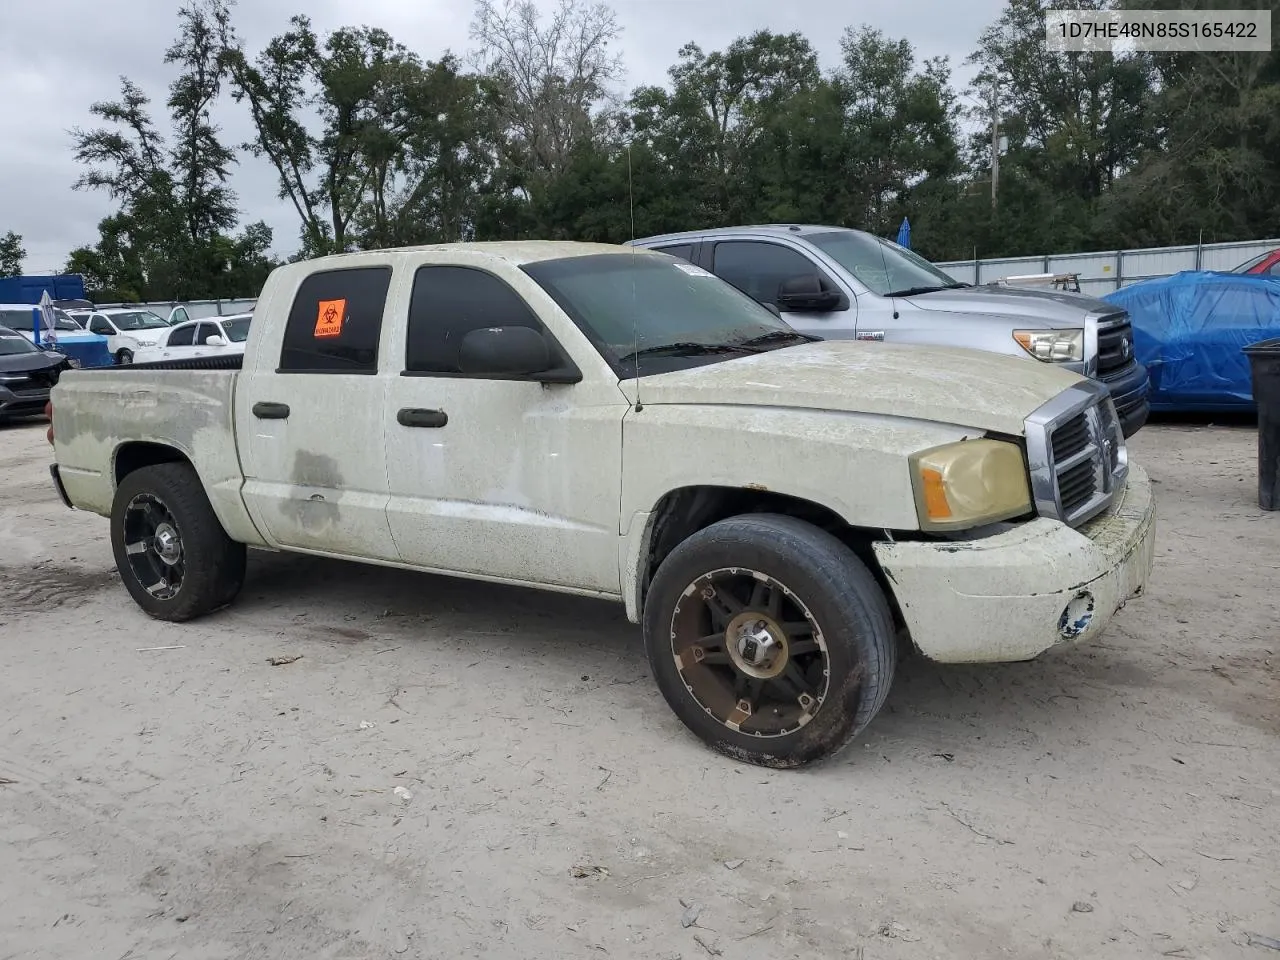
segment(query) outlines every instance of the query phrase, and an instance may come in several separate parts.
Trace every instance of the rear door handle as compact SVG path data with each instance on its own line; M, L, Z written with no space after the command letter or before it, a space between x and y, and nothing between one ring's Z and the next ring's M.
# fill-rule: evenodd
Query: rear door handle
M291 410L287 404L271 402L259 402L254 404L252 411L255 417L262 419L288 419Z
M397 418L398 423L405 427L436 428L444 427L448 421L447 415L444 411L438 410L411 408L404 408L398 411Z

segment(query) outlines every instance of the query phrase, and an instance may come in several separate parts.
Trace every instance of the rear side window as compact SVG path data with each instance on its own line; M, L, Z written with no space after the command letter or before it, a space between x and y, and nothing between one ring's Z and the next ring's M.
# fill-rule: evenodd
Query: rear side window
M543 325L523 298L501 279L480 269L457 266L425 266L418 269L415 275L409 314L406 351L406 372L458 374L459 344L471 330L502 326L527 326L543 332Z
M189 346L193 344L193 336L196 326L195 324L176 329L170 334L167 342L168 346Z
M678 257L688 261L692 262L693 258L693 244L683 244L679 245L666 246L654 248L659 252Z
M379 339L391 275L391 267L369 267L327 271L310 275L301 284L291 309L284 337L279 372L346 373L375 373L377 369Z

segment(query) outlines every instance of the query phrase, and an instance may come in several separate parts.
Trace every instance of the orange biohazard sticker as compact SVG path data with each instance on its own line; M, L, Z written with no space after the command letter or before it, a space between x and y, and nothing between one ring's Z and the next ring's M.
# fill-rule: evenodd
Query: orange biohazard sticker
M314 334L315 338L335 337L341 334L345 313L346 299L319 301L317 319Z

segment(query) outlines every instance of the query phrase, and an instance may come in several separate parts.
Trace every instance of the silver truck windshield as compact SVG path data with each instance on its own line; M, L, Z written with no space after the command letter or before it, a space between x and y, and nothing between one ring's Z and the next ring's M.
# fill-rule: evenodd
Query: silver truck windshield
M852 230L838 230L807 235L806 239L836 261L872 292L881 296L903 296L966 286L914 253L896 244L872 235Z
M570 316L620 372L634 376L637 361L643 358L648 372L661 372L807 342L816 339L799 333L767 309L717 277L685 261L648 254L600 254L527 264L522 267Z

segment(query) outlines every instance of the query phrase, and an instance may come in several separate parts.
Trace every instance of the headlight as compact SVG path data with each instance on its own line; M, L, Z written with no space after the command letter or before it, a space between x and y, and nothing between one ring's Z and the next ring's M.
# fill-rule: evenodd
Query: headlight
M1036 359L1047 362L1080 362L1083 358L1083 344L1084 332L1081 328L1069 330L1013 330L1013 338L1026 352Z
M1031 511L1031 499L1026 468L1020 448L1014 444L990 439L976 439L944 445L911 456L911 472L921 530L950 530L971 528L1022 515Z

